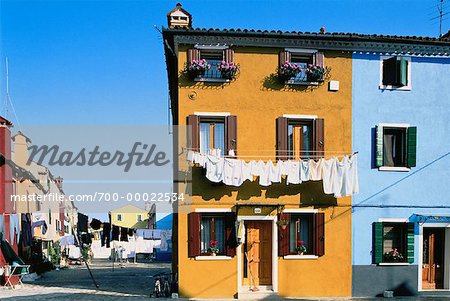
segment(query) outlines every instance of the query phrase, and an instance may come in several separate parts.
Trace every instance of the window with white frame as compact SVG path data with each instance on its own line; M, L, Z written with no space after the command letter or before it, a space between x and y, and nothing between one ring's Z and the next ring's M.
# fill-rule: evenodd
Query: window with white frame
M377 222L373 224L373 251L372 251L374 263L380 264L381 263L410 263L414 262L414 223L402 222L393 222L389 221L387 222Z
M122 214L117 214L117 221L122 221Z
M202 215L200 229L200 234L201 242L200 240L201 250L201 254L213 254L211 253L220 254L225 254L225 219L223 216L215 215L208 215L204 214L206 215Z
M290 231L289 230L290 238L290 244L289 242L290 249L290 253L295 254L304 254L302 255L310 254L314 254L313 243L313 233L312 229L313 225L313 214L291 214L290 225L289 223Z
M219 149L224 150L225 146L225 117L205 117L201 116L199 125L200 139L200 153L207 154L209 150L214 149Z
M383 89L411 90L411 57L392 56L390 57L381 57L380 74L380 88Z
M416 166L417 129L418 128L410 126L407 124L380 124L376 126L376 130L375 157L376 167L389 169L392 168L408 168Z

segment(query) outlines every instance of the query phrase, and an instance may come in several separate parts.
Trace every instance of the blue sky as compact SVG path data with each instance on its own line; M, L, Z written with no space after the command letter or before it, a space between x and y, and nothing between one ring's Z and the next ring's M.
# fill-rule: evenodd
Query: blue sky
M10 68L10 93L21 124L73 124L84 123L167 124L167 84L161 38L153 26L166 25L166 13L175 6L176 1L126 1L7 1L1 0L1 93L3 105L5 83L4 68L4 58L8 55ZM275 29L303 31L317 31L324 24L328 31L411 35L438 35L438 22L428 20L437 14L436 0L382 1L350 1L346 0L326 1L192 1L183 1L183 7L194 15L194 27ZM448 23L444 23L444 31L450 30Z

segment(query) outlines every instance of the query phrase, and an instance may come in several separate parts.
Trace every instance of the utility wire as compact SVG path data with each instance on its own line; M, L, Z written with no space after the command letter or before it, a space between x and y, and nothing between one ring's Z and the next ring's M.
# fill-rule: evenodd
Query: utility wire
M361 207L362 204L377 196L396 185L415 175L430 166L450 155L450 151L433 160L420 168L401 179L396 181L377 192L368 197L357 204L356 204L351 207Z

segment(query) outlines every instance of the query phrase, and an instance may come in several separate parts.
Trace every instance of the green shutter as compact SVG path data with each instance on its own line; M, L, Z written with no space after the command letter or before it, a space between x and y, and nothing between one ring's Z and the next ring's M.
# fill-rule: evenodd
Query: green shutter
M373 223L373 259L375 264L381 263L383 258L383 223L381 222L377 222Z
M416 158L417 138L417 127L409 127L407 130L407 167L415 167L416 165Z
M407 262L410 263L414 263L414 225L416 224L412 223L408 223L407 228Z
M381 126L376 126L375 130L376 132L376 136L375 162L376 167L380 167L383 166L383 127Z
M403 58L398 61L398 69L399 67L398 76L399 76L398 81L398 85L401 86L405 86L409 83L407 82L408 66L408 61L405 59Z

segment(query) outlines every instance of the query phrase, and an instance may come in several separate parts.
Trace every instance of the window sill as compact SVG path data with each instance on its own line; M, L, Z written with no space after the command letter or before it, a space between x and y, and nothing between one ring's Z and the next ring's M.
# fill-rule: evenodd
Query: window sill
M229 79L221 78L208 78L200 77L198 78L194 78L194 81L197 82L204 82L221 83L226 83L231 81Z
M196 255L195 260L204 261L209 261L226 260L230 260L233 258L229 256L217 255L219 256L211 256L205 255L203 256L197 256Z
M285 84L290 85L294 85L311 86L318 86L319 84L319 82L314 82L302 81L288 80L284 82L286 83Z
M283 257L283 259L288 260L314 260L319 258L318 256L314 255L287 255Z
M403 86L401 87L389 85L380 85L379 88L381 90L392 90L407 91L411 91L411 86Z
M405 262L394 262L396 263L392 262L394 263L380 263L376 265L381 266L407 266L411 265L411 263Z
M388 171L405 172L409 172L410 170L410 168L406 167L395 167L383 166L378 168L379 171Z

